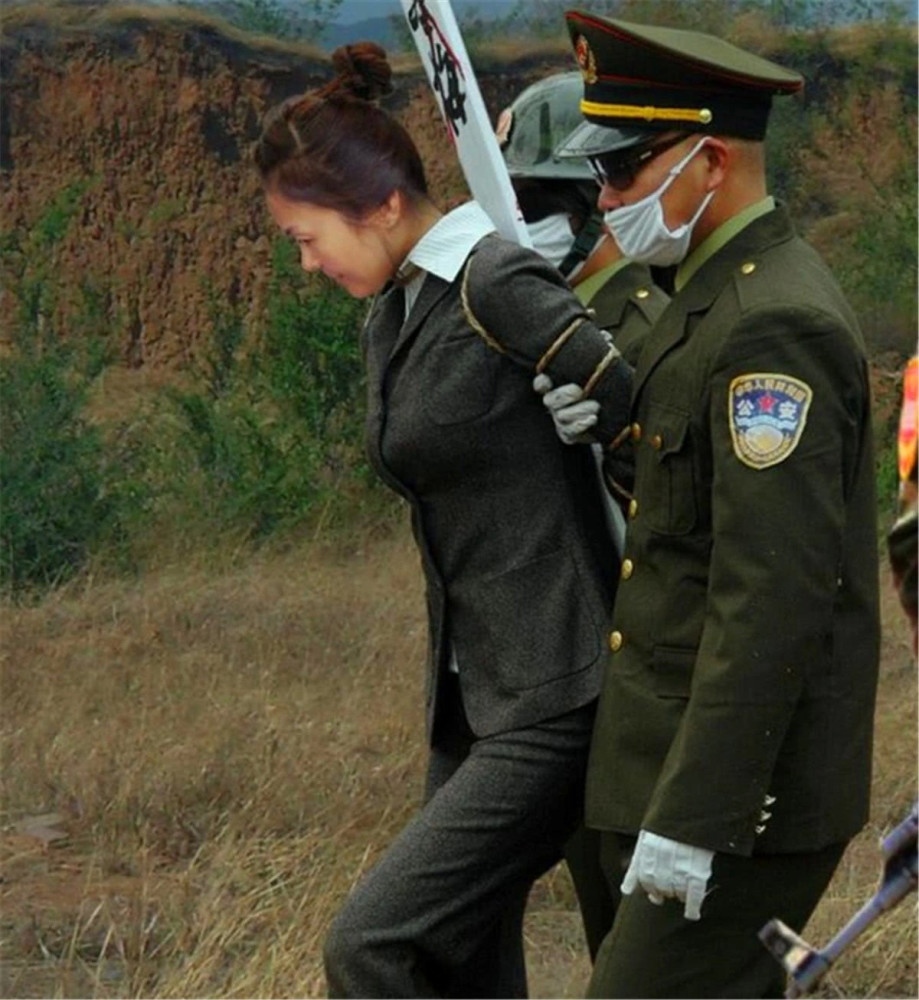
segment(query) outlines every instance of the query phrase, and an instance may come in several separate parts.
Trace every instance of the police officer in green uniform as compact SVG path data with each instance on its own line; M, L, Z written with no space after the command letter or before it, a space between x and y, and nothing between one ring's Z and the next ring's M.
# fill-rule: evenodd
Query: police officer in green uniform
M551 75L526 88L499 114L495 129L533 248L558 268L581 301L591 310L595 323L608 332L625 359L634 366L644 340L669 301L648 264L627 260L604 226L597 202L600 188L585 158L560 158L555 151L560 142L581 122L580 101L583 89L581 73L574 71ZM599 867L598 832L581 827L566 845L565 856L576 889L590 955L592 959L611 925L619 897L618 886L609 886ZM622 492L631 486L631 463L627 448L605 453L595 444L610 499L621 502ZM614 538L621 533L620 520L611 512L610 525ZM568 426L565 439L574 444L579 438L579 428ZM590 400L580 413L596 414L598 405ZM546 390L551 389L545 376L538 376Z
M781 997L782 973L756 934L775 912L799 931L814 909L847 845L868 817L873 716L878 662L878 547L867 361L858 323L822 260L795 233L787 211L766 193L763 141L772 97L801 89L801 76L711 36L569 12L565 16L584 85L581 126L563 144L567 155L588 157L602 183L599 204L623 253L648 263L678 265L674 297L646 340L635 371L631 414L636 466L628 532L587 779L587 824L601 831L606 877L624 893L611 931L602 943L588 992L597 997Z

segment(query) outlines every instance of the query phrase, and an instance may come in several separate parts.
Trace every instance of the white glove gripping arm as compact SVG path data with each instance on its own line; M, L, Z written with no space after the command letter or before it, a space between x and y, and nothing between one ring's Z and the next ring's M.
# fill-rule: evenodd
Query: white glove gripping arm
M607 528L621 558L624 551L626 525L622 511L611 495L603 472L604 454L602 446L594 441L588 430L596 424L599 405L595 400L581 400L584 391L573 382L553 390L551 381L546 374L538 374L531 383L535 392L543 397L544 404L552 416L557 435L564 444L590 443L601 485L601 494Z
M684 903L684 917L689 920L699 920L713 861L714 853L706 849L684 844L642 829L639 835L629 866L621 886L621 891L629 896L638 884L644 889L652 903L659 905L667 898L674 898Z
M588 443L594 440L588 432L597 422L600 405L595 399L581 399L584 393L581 387L572 383L553 389L551 381L544 373L536 376L533 382L533 389L543 397L543 403L551 414L558 437L566 444Z

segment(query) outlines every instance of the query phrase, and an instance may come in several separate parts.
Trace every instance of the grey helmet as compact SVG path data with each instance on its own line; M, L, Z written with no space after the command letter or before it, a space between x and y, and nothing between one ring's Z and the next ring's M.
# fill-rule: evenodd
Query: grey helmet
M584 120L579 109L584 87L582 73L574 71L550 76L526 88L499 116L495 130L511 178L520 177L571 180L591 180L593 176L586 159L558 158L556 149Z

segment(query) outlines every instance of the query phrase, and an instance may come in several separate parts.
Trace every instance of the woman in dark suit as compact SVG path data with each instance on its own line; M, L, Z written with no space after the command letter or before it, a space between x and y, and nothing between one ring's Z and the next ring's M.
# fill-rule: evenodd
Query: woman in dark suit
M388 89L390 72L383 50L369 43L340 49L332 57L338 76L320 90L289 100L269 114L255 154L272 217L299 245L304 270L321 270L356 297L378 295L362 336L368 376L367 445L375 471L408 501L426 583L430 641L427 718L430 758L424 806L346 901L326 940L325 961L330 995L363 997L526 996L521 919L532 882L560 859L563 845L580 820L585 766L619 562L605 530L597 480L589 449L563 447L531 383L539 370L558 384L578 382L600 403L597 437L613 445L625 436L632 373L554 268L537 255L499 237L475 202L443 215L429 199L422 164L409 135L373 100Z

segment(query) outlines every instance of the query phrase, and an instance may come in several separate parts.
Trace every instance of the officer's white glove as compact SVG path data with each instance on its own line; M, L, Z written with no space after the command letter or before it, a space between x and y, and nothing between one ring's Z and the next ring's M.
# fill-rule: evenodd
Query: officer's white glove
M543 403L550 412L559 438L566 444L586 443L595 440L588 432L597 422L600 405L596 400L582 398L584 389L572 383L553 389L551 380L544 374L538 374L533 381L533 389L543 397Z
M674 898L685 903L684 916L690 920L699 920L714 855L712 851L678 842L642 829L639 834L635 849L621 887L623 893L629 896L638 884L645 890L651 902L659 906L667 898Z

